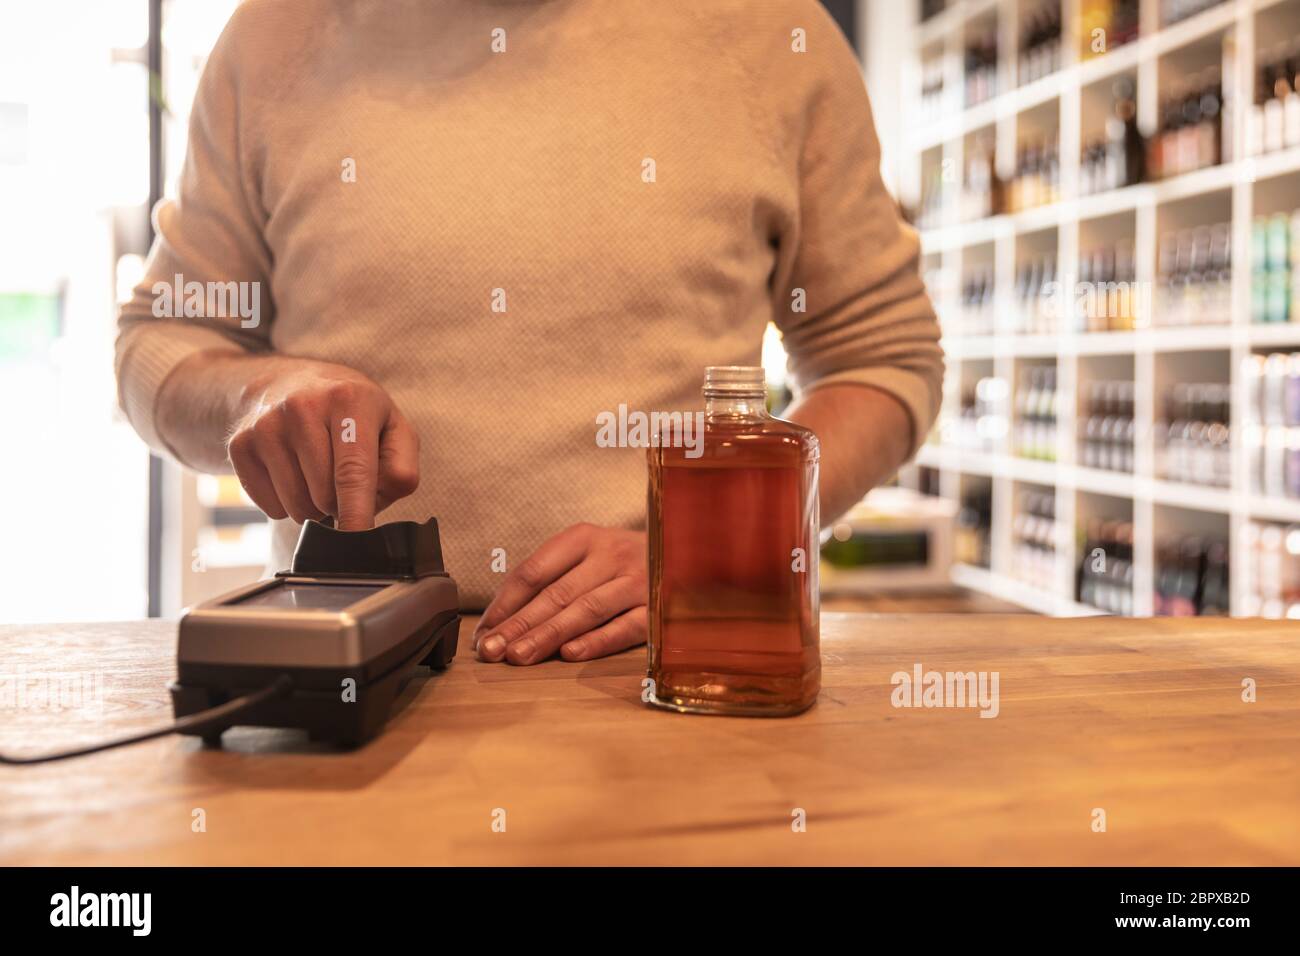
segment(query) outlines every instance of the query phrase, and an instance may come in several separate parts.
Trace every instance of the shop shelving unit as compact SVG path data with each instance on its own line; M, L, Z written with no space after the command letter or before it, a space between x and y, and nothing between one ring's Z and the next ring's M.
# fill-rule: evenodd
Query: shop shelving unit
M1236 560L1241 531L1250 520L1300 522L1300 501L1267 499L1254 493L1242 427L1247 392L1239 371L1244 358L1254 352L1300 350L1300 324L1251 325L1250 239L1254 211L1274 212L1280 199L1300 208L1300 148L1245 158L1171 178L1084 197L1077 193L1087 100L1122 74L1136 80L1139 128L1148 135L1156 128L1159 103L1183 56L1201 56L1227 42L1233 50L1231 81L1238 92L1229 130L1233 157L1245 157L1247 116L1260 50L1300 33L1300 0L1226 0L1171 26L1160 26L1160 0L1141 0L1140 38L1094 59L1079 59L1080 0L1062 0L1062 69L1026 85L1015 87L1020 17L1040 6L1039 0L953 0L943 12L914 26L903 68L903 115L920 115L920 64L941 57L945 81L941 117L912 127L902 134L898 191L903 202L918 207L923 171L937 163L956 172L954 187L947 189L937 224L922 231L923 270L941 278L930 288L940 315L948 364L942 416L959 415L962 381L992 373L1013 386L1025 361L1054 361L1057 367L1058 435L1055 462L1015 458L1008 439L987 453L971 453L932 440L918 454L918 464L938 470L941 495L958 499L966 481L989 481L992 488L991 568L956 567L955 580L1048 614L1088 613L1074 601L1077 523L1088 514L1113 513L1132 518L1134 529L1134 613L1151 614L1156 539L1167 532L1216 533L1230 541L1233 613L1243 613L1250 585L1245 561ZM1119 229L1134 240L1138 283L1154 286L1158 232L1166 214L1195 218L1201 208L1209 223L1230 209L1233 252L1231 324L1180 328L1152 326L1148 319L1136 331L1079 333L1068 320L1055 335L962 334L959 279L970 262L993 263L995 314L1008 314L1019 244L1029 237L1052 246L1064 272L1096 229ZM1175 483L1154 476L1154 429L1162 387L1208 363L1224 370L1233 395L1232 485L1225 489ZM959 221L957 209L966 144L976 132L989 138L1004 177L1014 158L1018 128L1028 115L1034 125L1055 119L1060 137L1060 200L1050 205L969 222ZM1080 388L1114 357L1132 368L1136 421L1135 474L1109 473L1078 465L1076 425ZM1030 588L1011 575L1012 518L1020 486L1054 489L1057 523L1054 588ZM999 95L963 109L963 53L968 26L997 18Z

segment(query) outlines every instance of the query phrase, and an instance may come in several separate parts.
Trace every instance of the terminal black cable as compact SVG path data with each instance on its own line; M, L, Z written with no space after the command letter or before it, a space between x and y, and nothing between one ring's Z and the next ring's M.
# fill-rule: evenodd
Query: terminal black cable
M216 706L180 719L166 727L96 744L67 750L28 756L13 756L0 753L0 765L28 765L52 762L96 753L154 739L176 733L181 733L202 728L206 725L223 722L244 712L251 708L282 696L288 692L293 683L290 675L282 675L266 687Z

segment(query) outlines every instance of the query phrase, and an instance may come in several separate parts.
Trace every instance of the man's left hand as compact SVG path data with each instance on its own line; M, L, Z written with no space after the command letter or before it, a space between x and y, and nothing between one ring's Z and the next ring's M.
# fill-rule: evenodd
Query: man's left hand
M567 661L589 660L639 645L646 640L648 587L645 533L579 523L548 539L538 550L509 573L475 629L475 647L480 660L526 665L546 660L557 653Z

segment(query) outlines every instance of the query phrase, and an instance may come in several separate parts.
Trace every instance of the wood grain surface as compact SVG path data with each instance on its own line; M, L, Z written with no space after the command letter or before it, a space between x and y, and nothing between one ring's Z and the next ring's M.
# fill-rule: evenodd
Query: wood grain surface
M477 663L467 649L472 620L465 621L459 658L445 674L411 681L384 736L355 752L331 752L293 732L239 728L227 733L225 750L206 750L193 738L172 737L67 762L0 769L0 863L11 864L1300 864L1300 629L1283 621L1050 619L1023 616L826 614L823 618L824 688L817 706L798 718L775 720L687 716L650 709L640 702L644 650L581 665L552 662L529 668ZM0 751L35 752L137 731L171 720L166 685L174 677L174 622L0 627L0 674L83 676L103 682L102 714L0 702ZM994 720L968 708L895 708L890 677L919 663L927 670L999 672L1000 712ZM1256 702L1241 699L1245 677L1257 684ZM1105 833L1092 829L1098 807L1107 815ZM193 832L194 810L202 809L206 832ZM505 833L492 830L498 810L505 810ZM800 810L807 816L804 833L791 826Z

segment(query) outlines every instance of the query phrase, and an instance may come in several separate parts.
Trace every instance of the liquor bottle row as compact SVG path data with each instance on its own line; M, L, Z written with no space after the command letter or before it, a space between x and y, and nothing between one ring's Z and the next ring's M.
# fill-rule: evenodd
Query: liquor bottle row
M1244 565L1249 586L1243 614L1275 619L1285 618L1300 619L1300 526L1250 522L1243 527L1239 542L1238 552Z
M991 143L984 138L972 141L965 163L964 180L959 200L959 216L964 221L973 221L1006 212L1006 196L1003 182L996 172L994 151Z
M1054 590L1057 529L1053 492L1021 492L1016 514L1012 522L1011 572L1013 577L1035 588L1046 591Z
M966 47L964 67L965 85L965 104L969 107L990 99L998 93L997 74L997 53L996 30L991 27L969 41Z
M1168 232L1161 236L1158 249L1157 280L1153 304L1153 324L1161 326L1222 325L1231 323L1231 271L1231 227L1228 222Z
M1016 212L1055 202L1060 196L1059 136L1054 134L1024 140L1018 145L1015 172L1006 187L1006 212Z
M984 335L993 334L995 330L995 311L994 307L995 279L992 266L986 266L972 270L964 279L961 288L962 328L965 335Z
M1227 616L1230 608L1230 580L1227 542L1217 539L1207 539L1196 536L1176 536L1157 541L1155 554L1153 610L1157 616Z
M1057 311L1053 306L1053 291L1056 287L1057 280L1056 257L1050 253L1022 259L1017 268L1011 310L1011 330L1023 334L1055 334L1058 330Z
M967 451L988 452L997 450L1006 434L1008 389L1007 384L1002 378L989 376L978 380L973 388L963 395L961 415L953 428L943 428L943 445Z
M1300 145L1300 45L1288 46L1284 44L1260 53L1260 66L1256 75L1255 95L1247 126L1247 154L1253 156Z
M1231 482L1230 386L1217 383L1194 384L1178 383L1168 391L1165 418L1155 424L1156 475L1168 480L1217 487L1229 487Z
M924 61L921 67L921 93L920 100L921 122L926 123L936 121L942 117L944 101L945 81L945 70L943 58L935 57Z
M957 517L954 545L954 561L986 568L991 566L991 524L992 500L991 489L985 488L978 491L972 491L963 495Z
M1125 239L1111 244L1100 245L1081 254L1077 284L1074 290L1075 329L1080 332L1125 331L1136 329L1140 307L1133 240Z
M1103 135L1084 145L1081 157L1080 178L1080 194L1087 195L1137 184L1146 180L1146 141L1138 129L1134 81L1128 77L1121 77L1114 82L1112 89L1114 103L1111 116L1106 121Z
M1160 0L1160 21L1162 25L1168 26L1201 12L1224 1L1222 0Z
M948 7L948 0L921 0L919 13L921 22L924 22L941 13Z
M1223 222L1171 231L1160 236L1157 259L1157 281L1150 305L1153 326L1230 325L1232 306L1232 257L1231 224ZM1078 332L1121 331L1136 329L1142 305L1137 280L1133 240L1125 239L1088 249L1080 255L1077 283L1073 290L1075 327ZM1256 323L1300 323L1300 211L1257 216L1252 228L1252 321ZM1057 289L1056 259L1051 253L1024 258L1017 267L1010 321L1011 331L1028 334L1054 334L1058 329L1050 292ZM967 334L987 334L993 331L994 278L991 266L970 271L962 285L962 304L968 319Z
M1162 101L1159 111L1159 127L1147 145L1146 167L1152 179L1162 179L1218 164L1225 159L1224 144L1230 141L1230 130L1225 133L1226 126L1220 68L1214 67L1193 78L1184 87Z
M1257 323L1300 322L1300 208L1289 215L1282 213L1257 216L1252 223L1252 287L1252 322Z
M1133 612L1133 526L1131 522L1098 519L1094 518L1088 521L1082 533L1078 536L1079 556L1076 573L1076 591L1079 602L1112 614L1131 616Z
M1139 31L1139 0L1081 0L1079 25L1080 53L1083 60L1104 54L1137 38Z
M925 229L937 228L943 224L945 199L947 195L944 170L941 164L936 164L926 172L922 183L920 203L915 216L915 223L918 228Z
M1025 15L1022 23L1017 66L1017 81L1019 85L1024 85L1055 72L1061 68L1061 44L1062 34L1061 13L1059 0L1049 0Z
M1267 356L1257 354L1248 356L1243 360L1241 368L1247 400L1244 417L1246 425L1300 427L1300 352L1294 353L1273 353Z
M1081 430L1079 440L1079 462L1085 467L1132 473L1134 469L1134 439L1135 435L1134 400L1134 383L1127 381L1093 381L1086 388L1085 407L1080 410Z
M1015 453L1022 457L1050 461L1056 459L1058 393L1056 386L1056 369L1051 366L1033 366L1021 372L1015 400L1016 421L1015 442Z
M1268 356L1252 355L1243 360L1242 373L1247 397L1246 416L1247 427L1245 444L1252 488L1257 493L1269 496L1300 499L1300 353L1275 353Z

